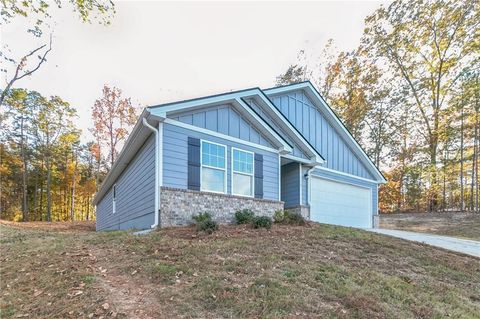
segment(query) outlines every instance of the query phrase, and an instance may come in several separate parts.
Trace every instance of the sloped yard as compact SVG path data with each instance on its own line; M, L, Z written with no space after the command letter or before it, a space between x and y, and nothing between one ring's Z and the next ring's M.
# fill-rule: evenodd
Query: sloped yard
M193 228L182 228L157 231L145 236L135 236L127 232L113 232L95 233L89 227L48 231L48 225L30 226L4 223L0 226L1 254L1 318L8 318L172 318L176 317L197 318L274 318L281 317L400 318L431 318L436 317L473 318L480 313L480 263L478 259L414 243L352 229L314 224L304 227L275 226L269 231L237 226L225 226L212 235L197 235Z

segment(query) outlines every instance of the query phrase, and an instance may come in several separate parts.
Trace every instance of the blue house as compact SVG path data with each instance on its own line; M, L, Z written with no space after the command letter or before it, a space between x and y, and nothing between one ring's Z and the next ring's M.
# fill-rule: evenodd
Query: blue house
M383 176L309 81L286 86L264 89L254 88L172 103L148 107L144 110L117 159L94 199L97 216L97 230L127 229L131 228L142 229L190 224L192 215L208 211L220 222L231 222L236 210L250 208L258 214L272 216L275 211L281 209L296 211L311 221L357 227L375 227L378 213L378 185L386 181Z

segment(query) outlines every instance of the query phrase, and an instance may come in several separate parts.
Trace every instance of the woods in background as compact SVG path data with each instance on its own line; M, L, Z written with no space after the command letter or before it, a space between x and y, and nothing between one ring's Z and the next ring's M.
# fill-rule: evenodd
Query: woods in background
M320 55L308 55L304 50L300 51L296 63L291 65L286 72L277 78L277 85L283 85L311 78L329 104L384 174L389 182L380 189L380 209L385 212L402 211L479 210L479 178L478 174L480 89L480 14L479 3L474 1L445 2L395 1L387 8L382 7L366 18L366 26L358 48L350 52L336 52L333 41L329 41Z

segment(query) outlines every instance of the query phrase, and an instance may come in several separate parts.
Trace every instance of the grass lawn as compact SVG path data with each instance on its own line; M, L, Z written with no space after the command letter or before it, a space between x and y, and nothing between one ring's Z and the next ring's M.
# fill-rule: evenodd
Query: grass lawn
M381 222L380 227L385 228L402 230L436 234L480 241L480 214L476 213L418 213L414 214L387 214L381 215Z
M269 231L237 226L224 226L212 235L197 234L193 228L181 228L156 231L145 236L135 236L128 232L108 232L96 233L81 225L56 224L50 229L47 224L4 224L0 225L1 258L0 306L2 318L88 318L276 318L280 317L369 318L477 318L480 313L480 260L475 258L427 246L354 229L314 224L302 227L275 226Z

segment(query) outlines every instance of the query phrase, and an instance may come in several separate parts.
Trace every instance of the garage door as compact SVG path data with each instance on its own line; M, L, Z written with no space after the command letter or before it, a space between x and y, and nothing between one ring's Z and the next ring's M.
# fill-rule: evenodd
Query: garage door
M364 227L368 228L372 227L372 198L370 189L324 179L320 178L312 177L311 182L311 198L310 196L311 209L310 214L311 220L323 223L340 225L345 226L360 227Z

